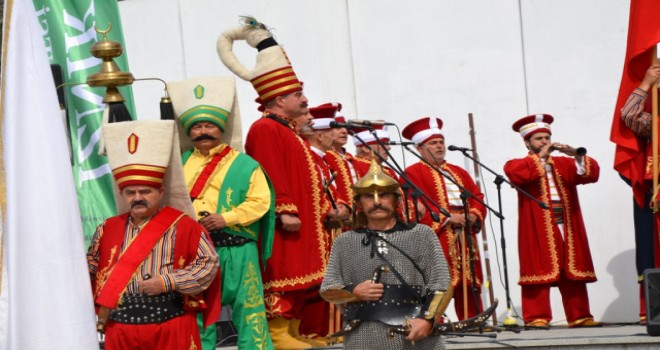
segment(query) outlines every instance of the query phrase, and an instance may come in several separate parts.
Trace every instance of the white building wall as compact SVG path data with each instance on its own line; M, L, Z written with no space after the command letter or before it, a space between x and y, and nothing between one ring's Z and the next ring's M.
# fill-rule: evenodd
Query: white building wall
M218 59L214 43L221 32L239 24L238 15L251 15L273 28L277 41L285 47L312 106L337 100L344 105L343 113L349 118L386 119L402 127L421 116L438 116L446 123L443 129L448 144L470 147L467 113L473 113L480 160L499 174L506 160L527 154L522 141L510 128L516 119L532 113L554 114L553 140L584 147L602 164L600 182L580 188L581 202L599 282L589 285L592 312L597 319L612 322L636 322L638 309L631 192L612 168L614 145L608 140L625 51L629 1L623 0L461 0L342 0L254 0L232 1L204 0L127 0L120 3L130 69L136 78L158 77L170 82L205 75L232 75ZM517 312L522 313L518 277L516 192L504 183L501 190L511 300ZM494 215L487 226L495 294L500 300L499 321L505 311L501 233ZM134 88L139 119L157 119L162 86L153 82L136 82ZM256 94L249 83L238 80L237 85L244 130L259 116L254 101ZM246 68L253 66L257 51L238 41L233 49ZM498 209L497 192L492 174L482 169L489 206ZM557 289L552 292L554 322L566 321ZM472 170L472 165L459 153L449 153L447 160ZM402 161L401 149L393 149L396 160ZM406 165L416 161L415 157L405 155Z

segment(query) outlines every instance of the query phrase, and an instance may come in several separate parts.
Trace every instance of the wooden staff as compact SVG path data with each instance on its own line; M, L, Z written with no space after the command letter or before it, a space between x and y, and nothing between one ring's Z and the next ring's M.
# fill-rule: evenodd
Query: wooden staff
M658 83L656 79L651 88L652 104L652 156L653 178L653 196L651 202L651 207L654 212L658 212L660 207L657 200L658 192L658 115ZM658 64L657 49L657 45L652 48L651 64Z
M467 319L468 313L468 296L467 289L468 291L467 282L467 275L469 271L469 259L468 252L466 231L471 228L465 227L461 229L461 251L462 273L462 282L463 304L463 317ZM477 283L474 280L473 283Z
M489 252L488 245L488 239L486 229L486 225L482 223L481 231L482 233L482 240L484 255L484 261L486 272L486 283L489 294L489 299L491 306L495 301L492 283L492 277L491 273ZM469 130L471 142L471 148L473 151L473 155L475 159L479 159L477 148L473 118L473 113L468 113L469 125ZM477 162L473 161L475 179L475 183L481 192L481 186L479 166ZM497 316L495 312L492 313L493 324L497 326Z
M328 335L333 334L341 330L341 314L339 310L333 303L329 303L329 317L328 322L329 326L328 331ZM332 183L335 179L338 174L336 171L333 171L330 178L324 183L324 190L330 202L333 209L338 210L336 202L333 197L331 192L330 187ZM330 235L330 247L334 241L342 232L341 225L339 228L329 227Z

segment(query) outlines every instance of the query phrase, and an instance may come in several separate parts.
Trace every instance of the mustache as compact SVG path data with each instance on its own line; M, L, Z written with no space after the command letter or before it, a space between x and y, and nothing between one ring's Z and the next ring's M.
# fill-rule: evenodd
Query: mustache
M218 139L208 134L203 134L197 137L192 140L194 142L196 142L204 140L209 140L214 141Z
M148 207L148 204L146 200L137 200L132 202L130 207L133 208L137 206L143 206Z
M310 124L309 124L301 127L300 132L303 133L310 133L314 132L314 130Z
M388 212L392 212L392 210L391 209L378 204L376 204L368 210L368 213L371 213L377 210L383 210Z
M303 108L307 108L308 107L308 103L306 102L302 102L300 106Z

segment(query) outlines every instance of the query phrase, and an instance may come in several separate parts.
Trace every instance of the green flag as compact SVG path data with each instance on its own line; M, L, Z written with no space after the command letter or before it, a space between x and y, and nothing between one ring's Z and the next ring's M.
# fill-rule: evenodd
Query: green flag
M106 157L98 155L101 127L105 105L102 101L105 92L105 88L92 88L83 84L64 87L66 101L67 119L71 144L71 158L86 245L89 245L96 226L106 218L117 214L114 200L112 176ZM33 0L51 64L61 66L64 83L85 83L88 75L99 72L102 60L92 56L90 49L99 39L95 26L100 30L106 30L111 25L112 29L107 35L108 40L116 41L123 45L123 34L117 1L99 0ZM126 106L131 115L135 115L131 86L119 88L126 101ZM125 53L114 60L122 71L128 71L127 55Z

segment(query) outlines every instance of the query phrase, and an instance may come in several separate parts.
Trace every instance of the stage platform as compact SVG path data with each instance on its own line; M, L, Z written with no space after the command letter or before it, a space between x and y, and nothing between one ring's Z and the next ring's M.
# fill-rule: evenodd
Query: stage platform
M537 350L544 349L563 349L580 350L603 349L612 350L616 349L637 350L643 350L660 349L660 337L653 337L648 335L646 326L635 324L608 324L603 327L597 328L584 328L570 329L565 326L554 326L549 330L521 330L519 334L510 331L494 332L486 332L482 335L467 333L463 336L453 336L445 337L445 345L448 350L457 349L531 349ZM342 349L340 344L334 346L314 349ZM238 348L234 347L218 347L217 350L232 350Z

